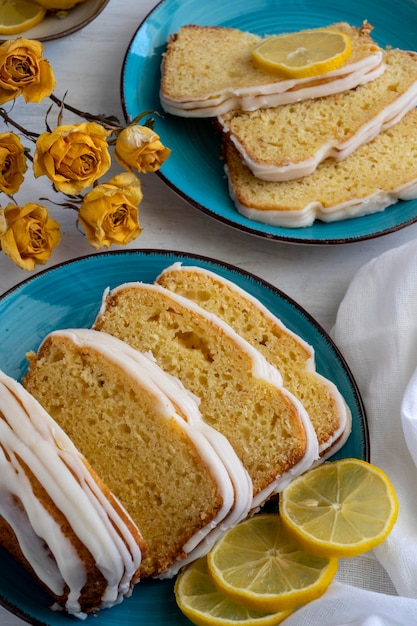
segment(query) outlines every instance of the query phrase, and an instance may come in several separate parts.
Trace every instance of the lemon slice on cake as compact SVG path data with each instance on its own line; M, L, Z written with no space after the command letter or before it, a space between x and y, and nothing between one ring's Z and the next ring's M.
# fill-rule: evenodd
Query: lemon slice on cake
M385 473L376 466L358 459L342 459L319 466L294 479L280 494L279 506L282 523L287 533L305 549L316 554L339 557L355 556L369 550L384 541L392 529L398 515L398 502L393 487Z
M337 559L311 555L306 552L283 531L279 514L258 514L248 519L229 531L216 543L207 556L208 568L216 586L233 601L253 609L272 612L292 609L319 597L327 588L336 573L338 564Z
M46 9L33 2L26 0L0 0L0 35L10 35L19 34L28 30L39 24L44 18L46 14Z
M313 29L270 37L253 50L252 57L256 66L263 71L286 77L301 78L320 75L338 68L347 60L351 53L351 41L348 35L342 32L330 29Z

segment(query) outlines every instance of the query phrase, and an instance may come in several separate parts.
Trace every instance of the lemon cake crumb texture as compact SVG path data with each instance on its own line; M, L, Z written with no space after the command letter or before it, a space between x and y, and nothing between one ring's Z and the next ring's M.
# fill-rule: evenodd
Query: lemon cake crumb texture
M30 355L30 369L24 380L25 389L31 392L65 431L128 511L139 527L148 546L148 557L141 562L141 577L157 574L167 569L177 557L181 557L184 544L195 533L213 520L222 503L214 479L184 431L173 418L168 419L160 409L160 399L136 377L103 356L98 350L79 346L64 335L52 334L45 339L37 355Z
M279 182L264 181L254 177L243 163L237 150L230 142L226 142L225 155L232 196L239 211L247 209L255 209L258 213L252 217L261 221L268 219L268 212L277 212L277 224L280 219L279 213L288 211L301 212L314 202L314 217L327 221L349 217L348 211L338 211L340 205L351 204L359 215L362 210L369 213L379 210L378 197L386 198L388 203L383 208L396 201L400 197L407 198L407 192L401 195L401 187L414 184L417 178L417 111L414 109L395 125L377 136L373 141L363 145L342 162L329 159L320 164L312 174L296 180Z
M136 525L88 462L58 425L36 400L22 385L0 371L0 545L7 550L45 590L56 603L69 614L82 618L89 613L118 604L139 579L139 567L146 550L146 546Z
M237 110L226 113L219 117L220 127L234 143L254 175L266 180L287 180L311 173L319 162L330 156L340 161L363 143L372 139L382 130L398 121L401 116L416 106L417 96L417 57L416 53L395 49L388 49L384 54L386 68L383 74L374 80L343 93L251 112ZM282 168L282 174L277 173L277 168Z
M284 386L298 398L306 409L317 435L320 453L334 452L345 441L351 426L350 413L341 395L333 383L316 372L313 348L289 330L257 301L229 281L207 270L175 264L162 272L156 281L161 285L191 300L225 320L237 332L264 355L266 359L279 370L283 378Z
M216 115L212 108L216 105L215 99L221 97L222 102L230 98L230 102L250 94L258 97L261 92L269 95L294 88L294 84L283 86L284 80L258 69L252 59L252 52L263 40L260 36L235 29L216 26L203 26L191 24L181 27L178 32L171 36L163 57L161 87L160 91L162 105L171 112L181 115L188 115L183 109L192 109L194 103L199 107L208 107L207 112L191 113L196 116ZM345 74L355 73L358 65L370 63L365 69L365 74L381 64L382 52L370 35L372 28L367 22L359 30L342 21L326 27L344 32L349 35L352 45L352 52L345 64L340 68L323 76L305 79L301 79L297 86L306 87L321 85L324 89L336 77L341 77L345 68ZM363 72L353 86L367 79ZM267 102L260 102L252 107L269 106ZM338 92L347 88L342 82ZM228 106L228 110L238 107Z
M142 351L150 351L163 369L179 378L183 384L201 400L200 409L205 421L225 435L248 471L253 483L254 495L261 493L286 472L301 470L303 462L309 467L317 453L317 444L307 437L306 424L301 417L305 412L292 396L264 377L254 374L253 348L237 337L235 333L215 316L209 314L189 301L159 286L140 283L128 283L120 286L108 294L94 325L96 329L116 336ZM267 376L278 374L256 350Z

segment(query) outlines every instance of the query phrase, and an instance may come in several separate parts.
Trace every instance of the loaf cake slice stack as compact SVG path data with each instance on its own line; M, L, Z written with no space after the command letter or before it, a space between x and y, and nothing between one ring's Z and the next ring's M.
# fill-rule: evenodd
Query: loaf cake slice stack
M226 169L229 180L230 193L237 209L241 214L253 220L277 226L294 227L310 226L317 219L328 222L367 215L383 210L400 200L409 200L417 197L417 110L413 109L399 122L376 137L372 142L364 144L343 161L337 162L333 159L324 160L311 175L294 180L282 182L263 181L253 175L243 162L235 146L230 142L226 142L225 151Z
M57 607L79 618L119 603L139 579L139 571L142 559L146 554L146 545L136 524L66 434L36 400L15 380L0 371L0 546L8 550L49 594Z
M359 146L372 140L380 133L392 126L417 105L417 53L389 48L384 53L385 71L379 78L341 94L332 95L324 98L310 99L294 104L248 112L235 110L218 117L218 121L225 138L233 143L238 150L243 161L255 177L270 181L287 181L311 174L319 163L330 157L336 161L341 161L354 152Z
M259 352L216 315L208 312L188 299L158 285L141 283L125 283L105 294L103 304L94 325L95 329L115 336L142 352L150 351L162 369L180 379L184 386L200 399L200 408L204 421L226 437L251 477L253 488L253 508L260 506L273 494L280 490L292 477L308 469L318 459L318 444L316 435L306 411L298 399L284 388L281 375Z
M252 485L237 456L220 434L202 421L195 398L149 359L115 337L89 329L67 329L49 334L42 343L37 353L29 355L30 367L22 383L67 434L102 479L124 506L141 531L147 546L147 555L142 560L139 570L141 578L173 573L188 560L208 551L218 534L246 517L252 505Z
M382 50L370 36L371 26L366 23L356 29L343 21L326 27L349 34L351 42L351 55L342 66L323 75L299 79L277 77L258 69L252 61L252 51L264 40L257 35L235 29L215 26L186 25L170 38L163 59L160 92L160 100L165 111L182 117L212 117L235 109L254 110L341 92L373 80L385 70Z
M275 226L294 227L310 226L316 219L326 222L332 222L382 211L399 200L409 200L417 197L417 147L416 143L417 119L415 107L417 103L417 53L390 49L385 52L386 69L383 75L371 82L342 94L264 110L248 114L238 111L219 117L224 141L223 153L230 194L239 213L250 219Z
M307 411L317 436L321 460L325 459L342 447L351 431L351 415L346 403L335 385L316 371L314 348L300 337L291 331L257 299L231 281L207 269L176 263L163 271L157 279L158 284L196 302L205 309L219 316L232 327L240 335L264 355L267 360L279 370L283 378L284 386L299 399Z
M251 52L261 39L247 33L216 27L185 26L170 40L164 57L161 87L161 103L165 110L176 115L195 117L215 116L214 126L221 132L223 144L221 156L225 162L226 183L235 209L246 218L278 227L298 228L312 225L315 220L332 222L379 212L401 200L417 198L417 165L415 149L416 121L414 110L417 104L417 53L388 47L383 51L371 38L372 26L365 22L358 30L341 21L326 27L348 34L352 42L352 53L340 68L317 77L279 79L264 68L262 73L251 60ZM352 83L346 82L348 67L369 62L375 54L381 54L381 62L362 80ZM194 51L198 40L206 42L199 55ZM256 71L264 75L255 89ZM224 81L214 88L219 76Z

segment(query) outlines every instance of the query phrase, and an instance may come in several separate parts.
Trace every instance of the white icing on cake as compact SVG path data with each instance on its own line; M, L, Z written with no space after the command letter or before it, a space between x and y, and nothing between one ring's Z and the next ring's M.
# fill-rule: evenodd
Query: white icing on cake
M417 198L417 178L395 189L388 191L379 189L375 193L363 198L357 198L326 208L318 201L312 201L301 210L262 210L244 206L237 199L231 184L229 184L229 192L238 212L249 219L271 225L276 226L295 228L309 226L317 219L328 223L350 218L359 217L383 211L400 200L409 200ZM225 165L225 171L228 176L228 169Z
M314 372L316 376L322 378L326 385L334 390L332 396L337 407L337 411L340 417L340 423L339 428L335 430L332 436L326 442L326 444L319 447L320 458L316 462L321 462L336 452L346 442L351 430L351 413L344 400L334 384L330 380L323 377L316 371L314 348L301 337L292 331L287 327L259 300L233 282L220 275L198 266L185 266L180 262L176 262L162 271L160 275L162 276L165 272L187 270L187 269L200 274L214 277L214 279L227 286L238 294L242 299L246 299L259 309L271 322L288 334L295 338L298 343L301 344L309 356L305 363L305 371ZM328 455L321 453L329 447ZM337 446L333 445L337 442ZM159 275L156 280L158 281Z
M110 502L98 487L84 463L83 458L67 436L34 398L17 382L0 371L0 514L10 525L14 531L23 554L40 580L57 595L61 595L67 585L70 592L64 608L67 612L81 618L86 616L80 611L79 597L87 578L84 564L63 531L33 492L33 487L25 471L25 465L29 468L66 519L76 535L94 557L98 568L108 583L102 599L102 608L109 607L120 602L130 591L132 578L141 563L141 552L134 537Z
M227 286L234 291L241 297L248 300L261 310L265 316L280 328L297 340L309 354L309 358L306 362L306 369L310 371L315 371L315 356L313 347L302 338L284 325L280 319L273 315L269 309L259 300L232 281L225 278L221 275L199 266L184 266L182 262L178 261L164 269L156 279L156 283L162 275L171 271L192 270L190 271L204 275L211 276L219 282Z
M386 130L401 120L407 112L411 111L417 104L417 80L409 89L362 126L356 133L347 140L339 144L334 140L330 140L322 145L318 151L310 158L302 161L290 162L279 166L272 163L263 163L252 159L246 152L244 148L235 135L231 134L230 139L236 147L246 165L257 179L276 182L296 179L311 174L323 160L330 157L341 162L363 144L372 140L380 133ZM222 118L217 118L224 131L228 132L228 127L222 122Z
M234 526L246 517L251 508L253 489L252 482L247 472L226 438L204 422L199 411L196 399L177 379L162 371L151 355L141 353L117 338L106 333L88 329L65 329L50 334L68 338L80 347L90 347L104 355L124 370L127 376L140 377L140 384L150 390L158 402L158 411L168 419L174 419L191 440L216 482L223 501L222 506L213 520L192 536L182 548L187 554L187 562L194 560L194 549L207 539L204 545L212 544L217 537L226 529ZM183 566L185 562L181 560L176 568L175 564L164 577L171 576Z
M252 509L259 507L268 497L281 490L283 485L294 476L302 473L312 466L319 456L317 437L306 410L296 397L283 387L283 383L281 375L276 368L269 364L262 354L246 341L227 324L217 316L203 309L192 301L177 294L159 285L136 282L129 282L120 285L111 291L111 295L116 296L118 292L131 288L137 289L144 288L161 294L171 299L186 308L205 318L209 323L218 328L231 337L236 344L251 357L253 377L265 380L276 387L295 406L305 430L307 443L306 450L303 458L288 473L277 476L275 480L271 482L267 488L255 496L252 502ZM97 318L103 313L105 306L104 301L109 292L106 290L103 297L103 303Z
M310 78L280 80L272 83L239 89L225 89L217 93L209 94L202 99L188 100L184 98L172 99L160 91L160 100L163 108L166 112L183 117L207 117L218 116L231 110L238 109L249 111L291 103L310 98L316 98L348 90L375 79L384 72L383 52L380 50L354 63L345 65L324 75L315 77L313 84Z

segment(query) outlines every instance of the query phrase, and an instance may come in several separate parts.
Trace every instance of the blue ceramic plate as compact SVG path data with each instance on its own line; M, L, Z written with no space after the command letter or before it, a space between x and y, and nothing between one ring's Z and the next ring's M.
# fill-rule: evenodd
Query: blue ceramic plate
M317 370L337 385L350 407L353 418L352 434L337 457L357 457L369 461L369 446L366 418L357 386L343 358L327 334L302 308L280 291L256 277L231 266L210 259L177 252L142 250L103 253L89 256L54 267L26 280L0 298L0 369L19 380L26 371L25 353L29 350L35 350L46 334L55 329L70 327L89 327L93 322L100 306L102 294L106 287L113 288L122 282L139 280L151 283L164 268L176 261L197 265L210 269L233 281L259 299L291 329L315 347ZM88 618L94 626L168 626L185 626L190 623L179 611L174 600L172 581L140 582L131 597L118 606L101 612L97 618ZM32 624L46 626L74 626L76 620L61 613L54 613L48 609L48 599L19 567L4 551L0 550L0 600L8 609Z
M360 26L365 18L374 26L373 37L382 46L390 45L409 50L416 48L417 4L416 0L378 0L276 0L211 0L207 3L200 0L162 0L139 27L128 48L124 63L121 82L122 99L126 117L134 118L138 113L149 110L162 111L159 100L160 62L169 36L185 24L217 25L236 28L262 35L273 34L323 26L338 21L346 21L355 26ZM373 238L401 229L417 220L417 200L401 202L380 213L330 224L318 222L307 228L285 228L266 225L245 218L237 212L229 196L222 162L219 158L220 140L215 134L210 120L193 120L167 115L156 119L156 128L166 145L172 149L172 153L160 172L161 178L182 197L204 213L239 230L262 237L299 244L340 244Z

